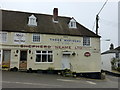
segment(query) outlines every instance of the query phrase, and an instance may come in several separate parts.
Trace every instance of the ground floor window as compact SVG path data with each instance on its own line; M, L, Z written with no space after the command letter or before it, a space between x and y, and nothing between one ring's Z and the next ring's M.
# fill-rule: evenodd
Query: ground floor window
M51 51L36 51L36 62L53 62L53 52Z

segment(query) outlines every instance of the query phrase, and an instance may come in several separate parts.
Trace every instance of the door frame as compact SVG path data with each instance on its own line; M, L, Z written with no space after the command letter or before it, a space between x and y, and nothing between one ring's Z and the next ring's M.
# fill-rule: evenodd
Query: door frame
M70 55L62 55L62 59L61 62L62 66L62 70L66 69L71 69L70 66ZM64 68L63 64L66 65ZM64 64L65 62L66 64ZM65 67L67 66L67 68ZM64 58L65 58L65 59L64 60ZM67 62L68 63L66 63L66 62Z
M11 62L12 58L11 53L12 53L10 49L5 49L1 50L1 60L2 58L1 63L3 65L4 51L10 51L10 55L9 66L8 68L12 67L11 66Z
M0 58L1 59L0 63L1 67L2 65L3 54L3 50L1 48L0 53L1 57Z
M21 51L26 51L27 55L26 60L26 66L25 70L27 70L27 66L28 56L28 50L26 49L24 50L19 50L19 69L23 69L21 68L20 67L21 55Z

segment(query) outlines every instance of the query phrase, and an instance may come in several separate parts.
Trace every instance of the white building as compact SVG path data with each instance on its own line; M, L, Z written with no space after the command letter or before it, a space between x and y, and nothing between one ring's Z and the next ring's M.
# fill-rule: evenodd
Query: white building
M112 71L112 66L111 61L114 59L118 60L119 58L120 60L120 46L114 49L103 52L101 55L102 69L103 70L108 71ZM120 67L120 62L115 62L115 67Z
M57 71L68 69L75 73L81 73L93 75L100 75L101 71L101 67L100 40L100 36L97 35L82 25L77 22L74 18L58 16L58 10L56 7L53 12L53 15L49 15L36 13L31 13L15 11L1 10L0 13L2 21L2 26L0 34L1 39L0 48L2 53L0 55L2 62L2 64L3 68L16 69L16 68L20 70L47 70L51 68Z

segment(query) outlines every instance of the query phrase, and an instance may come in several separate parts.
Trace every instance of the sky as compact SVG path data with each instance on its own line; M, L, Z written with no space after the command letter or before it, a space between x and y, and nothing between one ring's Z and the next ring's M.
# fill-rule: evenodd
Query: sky
M96 16L102 7L106 0L0 0L0 7L1 9L10 10L21 11L28 12L39 13L48 14L52 15L53 13L53 8L58 8L58 14L59 16L74 17L76 20L78 22L86 27L92 31L95 32L95 20ZM110 44L113 43L115 48L116 47L118 46L118 0L108 0L108 1L102 10L99 15L99 34L101 37L101 52L103 52L109 49ZM110 39L110 41L105 41L108 39Z

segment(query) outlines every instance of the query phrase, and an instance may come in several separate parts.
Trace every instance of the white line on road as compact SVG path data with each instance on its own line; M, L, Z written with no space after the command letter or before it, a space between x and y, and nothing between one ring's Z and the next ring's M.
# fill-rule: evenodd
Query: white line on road
M62 79L56 79L60 81L71 82L76 82L79 83L77 82L82 83L80 81L74 80ZM96 85L96 83L89 81L85 81L90 84ZM84 82L84 84L85 84L85 83Z
M85 81L90 84L96 85L96 83L89 81Z
M47 84L35 83L23 82L16 82L6 81L2 81L2 83L10 83L23 84L32 85L36 85L49 86L60 87L62 85L54 85L56 84L53 85Z
M62 81L71 82L76 81L74 80L63 79L57 79L58 81Z

